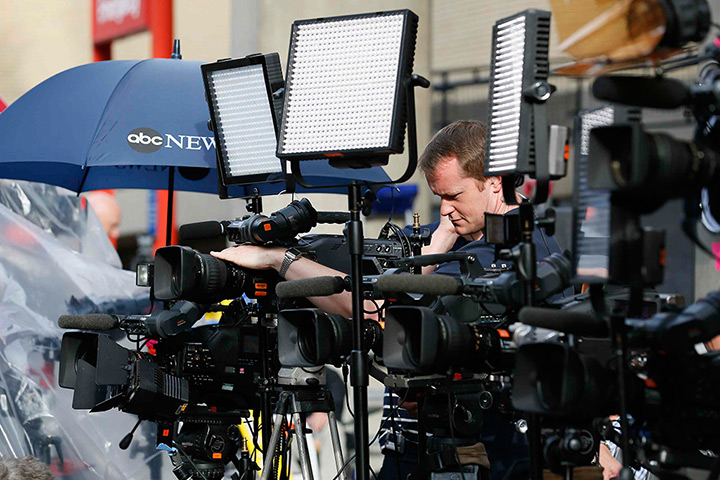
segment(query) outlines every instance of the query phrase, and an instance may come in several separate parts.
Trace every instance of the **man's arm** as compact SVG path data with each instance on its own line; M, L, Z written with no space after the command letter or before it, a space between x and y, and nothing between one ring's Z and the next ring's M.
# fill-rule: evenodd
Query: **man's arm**
M255 270L271 270L279 271L287 249L278 247L267 247L248 245L240 245L238 246L230 247L220 252L210 252L214 257L234 263L242 267ZM314 278L322 276L338 276L345 277L346 274L320 264L306 258L301 257L291 264L285 276L285 280L294 280ZM348 317L352 317L352 301L350 292L344 292L330 296L308 298L314 305L328 313L335 313ZM372 308L371 304L365 307Z

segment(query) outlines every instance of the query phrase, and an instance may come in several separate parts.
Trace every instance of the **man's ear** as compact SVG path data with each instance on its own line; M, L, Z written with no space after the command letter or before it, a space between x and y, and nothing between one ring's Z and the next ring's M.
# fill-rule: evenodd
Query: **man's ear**
M487 183L491 189L492 193L498 193L502 192L502 177L498 176L493 176L491 177L487 177Z

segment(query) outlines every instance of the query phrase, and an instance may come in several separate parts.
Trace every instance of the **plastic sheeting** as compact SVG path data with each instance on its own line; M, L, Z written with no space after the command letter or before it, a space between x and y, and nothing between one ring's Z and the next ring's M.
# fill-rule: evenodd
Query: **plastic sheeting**
M49 464L57 478L88 479L159 479L158 458L154 451L152 438L143 439L140 430L128 452L119 450L118 443L136 421L135 417L117 411L94 414L71 409L72 391L59 388L56 383L60 344L63 331L56 326L57 317L66 313L146 313L149 307L147 290L135 286L134 273L120 269L120 260L97 218L84 200L67 191L52 186L14 181L0 180L0 455L18 457L32 454Z

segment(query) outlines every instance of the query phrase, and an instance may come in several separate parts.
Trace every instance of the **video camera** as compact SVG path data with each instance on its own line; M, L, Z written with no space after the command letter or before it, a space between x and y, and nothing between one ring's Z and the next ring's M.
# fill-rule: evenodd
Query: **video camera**
M59 386L74 390L72 408L98 412L116 408L158 425L157 442L169 445L184 445L185 451L177 464L176 471L187 468L187 455L208 478L222 478L225 464L234 460L240 443L237 425L251 416L249 410L257 410L260 404L261 355L258 324L250 324L246 312L230 305L219 324L190 328L206 311L189 302L178 302L172 308L154 314L119 317L108 315L69 315L59 318L60 327L100 330L120 329L139 346L133 351L120 345L107 333L71 332L64 334L61 349ZM141 350L140 341L152 342L147 352ZM121 444L121 448L127 448L132 437L132 433Z

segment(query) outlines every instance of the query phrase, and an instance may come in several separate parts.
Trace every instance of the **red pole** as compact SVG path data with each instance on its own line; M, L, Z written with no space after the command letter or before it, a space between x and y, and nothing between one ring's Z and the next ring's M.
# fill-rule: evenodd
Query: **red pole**
M150 28L152 35L153 42L152 47L152 56L155 58L170 58L172 53L173 37L173 0L150 0ZM156 193L156 203L157 205L155 223L155 237L154 250L166 245L166 239L168 204L168 191L159 189ZM173 214L171 222L172 228L172 244L178 244L177 231L175 227L175 209L173 208Z
M112 42L109 41L104 43L93 43L93 61L95 62L111 60L111 46ZM97 11L97 0L91 0L91 5L92 11L91 15L92 15L94 19ZM92 33L92 39L96 38L95 32L96 28L96 23L94 20L92 23L93 32Z

